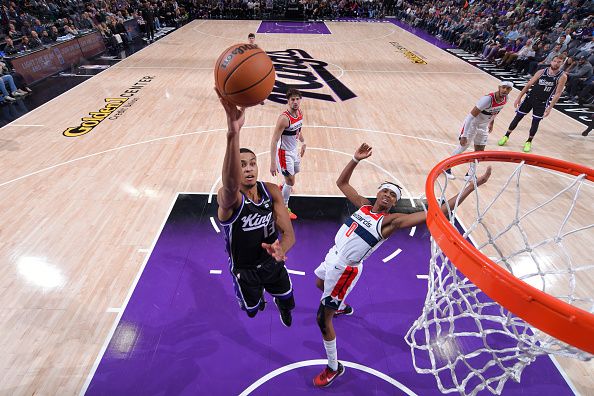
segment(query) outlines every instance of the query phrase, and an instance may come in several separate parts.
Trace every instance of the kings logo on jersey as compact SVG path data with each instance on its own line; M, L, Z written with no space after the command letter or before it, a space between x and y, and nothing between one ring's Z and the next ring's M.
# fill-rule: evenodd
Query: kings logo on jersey
M273 233L274 231L274 222L270 222L272 215L272 211L265 216L261 215L257 213L253 213L242 217L241 219L242 223L242 231L250 231L255 230L261 228L266 228L270 223Z

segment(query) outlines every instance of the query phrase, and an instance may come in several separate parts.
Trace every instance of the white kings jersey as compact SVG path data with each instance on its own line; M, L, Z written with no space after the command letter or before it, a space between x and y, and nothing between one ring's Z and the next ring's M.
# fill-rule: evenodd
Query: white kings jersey
M375 213L371 211L372 205L365 205L351 215L351 217L347 218L339 230L335 237L335 246L338 252L340 258L347 261L344 265L356 265L371 255L385 240L382 236L381 229L385 213Z
M297 110L297 117L293 117L287 109L283 114L288 117L289 121L289 126L283 130L280 141L280 149L287 151L297 151L297 142L301 131L303 116L300 110Z
M495 98L495 93L492 92L484 96L480 99L476 105L477 108L481 111L477 117L476 117L471 125L482 129L490 123L492 119L496 117L503 108L507 101L507 97L503 97L502 102L497 102Z

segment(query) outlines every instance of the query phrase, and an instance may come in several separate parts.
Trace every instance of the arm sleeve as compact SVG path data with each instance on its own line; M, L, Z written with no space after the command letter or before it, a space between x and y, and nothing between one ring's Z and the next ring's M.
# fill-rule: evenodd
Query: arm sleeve
M489 95L485 95L477 102L476 106L480 111L484 110L490 106L491 104L491 98Z
M467 138L468 136L468 134L471 128L471 124L475 118L472 114L469 113L466 117L464 123L463 130L461 136Z

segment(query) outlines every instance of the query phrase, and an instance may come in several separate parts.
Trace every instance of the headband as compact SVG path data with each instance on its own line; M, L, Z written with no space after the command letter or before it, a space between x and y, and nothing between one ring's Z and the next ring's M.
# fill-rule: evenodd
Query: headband
M400 200L401 196L401 192L399 187L393 183L385 182L379 186L378 191L386 188L392 191L396 194L397 198L397 201Z

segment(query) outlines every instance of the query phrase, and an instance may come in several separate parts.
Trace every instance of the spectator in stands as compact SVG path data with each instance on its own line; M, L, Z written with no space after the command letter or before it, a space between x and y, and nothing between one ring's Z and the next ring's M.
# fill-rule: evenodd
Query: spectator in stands
M22 36L29 36L32 30L29 22L24 22L20 30Z
M542 61L538 62L534 69L535 70L529 70L529 74L533 74L536 70L543 69L549 66L554 58L562 53L560 44L556 44L553 48L546 56Z
M502 47L502 42L503 38L501 36L497 36L488 41L488 42L485 46L482 55L483 58L488 60L490 57L499 52L499 51Z
M567 90L569 95L573 100L577 100L577 93L582 87L588 79L592 76L593 72L593 68L591 64L587 61L586 57L581 56L578 60L576 66L568 73Z
M56 42L59 35L58 28L55 26L51 26L49 33L48 31L48 36L52 42Z
M78 25L78 28L85 30L89 30L94 28L94 24L89 15L86 11L82 15Z
M10 37L6 37L5 40L5 44L2 50L7 56L11 56L15 55L21 50L20 46L15 46L12 39Z
M580 45L569 50L568 54L571 56L575 56L576 58L583 57L590 57L594 52L594 35L592 36L591 36L590 40L581 44Z
M521 39L517 38L513 44L506 47L505 52L502 56L501 60L497 64L500 66L507 66L517 58L519 52L524 46ZM531 39L530 42L531 44Z
M21 40L20 51L28 51L30 50L30 46L29 39L27 36L23 36Z
M53 44L54 41L51 39L47 30L44 30L42 33L40 38L43 45L49 45Z
M2 74L0 78L0 94L1 92L0 101L14 102L16 98L21 97L27 94L17 89L12 76L9 74ZM11 94L10 95L7 89L7 84L10 89Z
M540 42L537 47L534 56L534 60L530 61L522 70L519 70L520 75L521 74L525 73L524 77L531 77L535 73L539 66L545 59L549 54L551 52L549 43Z
M154 5L151 5L151 8L153 12L154 16L154 25L155 31L160 31L161 29L161 27L159 15L159 7Z
M17 31L14 24L10 22L8 32L7 31L7 36L11 38L13 40L20 38L22 35L21 33Z
M19 73L18 73L13 69L9 68L7 64L3 62L0 62L0 76L8 75L12 76L14 83L16 87L16 92L22 96L32 92L32 91L27 85L25 81L23 76Z
M527 73L528 67L530 62L535 60L536 54L537 49L538 51L539 45L531 45L533 46L528 45L524 46L518 53L518 57L514 64L517 71L521 74ZM505 68L509 70L510 65Z
M72 25L68 25L64 26L64 31L66 35L70 34L73 38L74 37L79 34L78 30Z
M29 49L37 49L43 47L43 44L36 31L32 30L34 31L31 31L31 38L29 41Z
M154 23L155 25L154 19L155 17L154 12L148 1L145 1L141 10L142 17L145 22L145 27L147 36L147 40L150 44L154 39L155 30Z
M41 35L42 32L45 31L45 27L42 25L40 20L39 19L35 19L34 21L34 25L32 31L34 31L39 35L37 36Z
M560 46L560 52L564 52L567 48L568 43L566 37L567 36L562 35L556 40L556 44L559 44Z
M115 19L115 33L120 35L124 44L124 45L128 45L129 41L129 38L128 33L125 27L123 18L119 17L120 18Z

